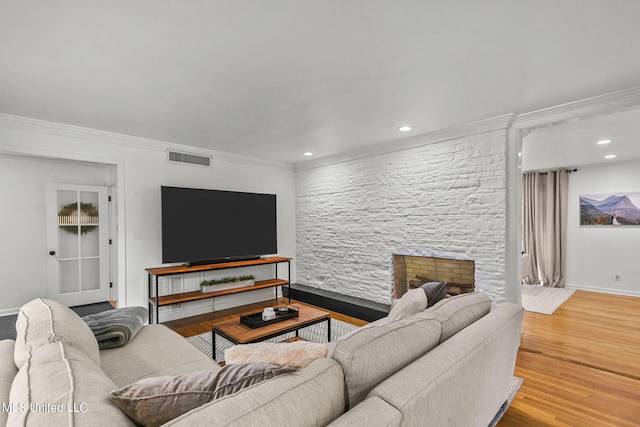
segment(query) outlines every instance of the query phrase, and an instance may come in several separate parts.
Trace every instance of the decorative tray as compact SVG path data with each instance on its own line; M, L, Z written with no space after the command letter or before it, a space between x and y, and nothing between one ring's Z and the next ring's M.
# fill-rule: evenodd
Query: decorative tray
M280 313L277 308L275 311L275 318L271 320L266 321L262 320L262 312L260 312L240 317L240 322L245 325L253 329L269 325L275 323L290 319L295 318L299 316L298 310L288 307L288 311L285 313Z

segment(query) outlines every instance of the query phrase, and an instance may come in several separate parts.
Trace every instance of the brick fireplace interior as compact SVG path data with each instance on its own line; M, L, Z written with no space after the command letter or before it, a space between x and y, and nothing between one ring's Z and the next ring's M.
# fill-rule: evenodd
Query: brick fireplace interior
M471 260L465 260L442 258L426 256L404 255L393 254L393 280L393 298L399 298L410 289L418 287L427 282L434 281L442 281L447 282L447 294L452 295L473 292L475 288L475 262Z

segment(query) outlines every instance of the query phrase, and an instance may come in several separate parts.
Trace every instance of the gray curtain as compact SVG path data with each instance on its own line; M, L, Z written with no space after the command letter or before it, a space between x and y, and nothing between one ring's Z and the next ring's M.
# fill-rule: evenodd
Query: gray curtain
M522 270L532 277L523 277L524 281L551 287L565 287L566 279L566 245L568 172L566 169L541 173L524 173L522 181L522 211L523 249L524 253Z

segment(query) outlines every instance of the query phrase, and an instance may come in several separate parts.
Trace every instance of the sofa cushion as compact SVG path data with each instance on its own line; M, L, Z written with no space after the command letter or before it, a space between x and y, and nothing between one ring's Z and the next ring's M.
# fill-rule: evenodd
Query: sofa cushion
M126 414L138 424L148 426L159 426L183 414L212 400L232 394L252 385L275 377L282 374L296 371L295 368L280 366L264 363L228 365L219 370L196 372L184 375L155 377L145 379L111 392L109 396L114 403Z
M11 388L10 401L15 409L21 406L26 410L14 410L8 414L8 425L56 426L67 425L77 427L103 425L107 419L109 426L133 426L131 422L109 399L108 394L116 386L86 354L67 343L59 341L46 344L34 349L30 357L17 374Z
M334 421L327 427L344 427L363 426L396 427L400 426L403 416L401 412L377 396L373 396L366 399ZM427 425L427 422L420 425Z
M106 374L119 388L149 377L185 374L197 371L206 371L219 370L221 366L193 346L183 337L162 324L154 324L143 326L134 339L125 346L100 351L101 367Z
M96 364L100 366L100 355L97 341L91 330L83 320L71 309L55 301L51 300L38 298L33 300L21 307L16 322L16 339L14 355L14 360L17 367L21 368L29 358L34 350L40 347L53 342L64 342L83 352Z
M231 347L225 351L224 358L226 364L237 364L263 362L283 366L289 366L301 368L307 365L312 361L318 358L327 356L327 345L325 344L302 341L287 343L279 343L263 342L250 344L236 345Z
M450 298L446 298L427 310L431 313L441 322L442 328L442 334L439 342L443 342L467 326L489 313L491 309L491 303L490 299L480 292L463 294Z
M14 353L15 341L7 339L0 341L0 402L4 403L8 403L9 401L11 387L18 370L14 362ZM7 423L8 411L3 409L0 413L0 426L4 426Z
M391 322L405 318L420 312L427 308L428 302L425 292L421 289L412 289L404 294L401 298L395 301L386 319Z
M377 384L422 355L437 345L439 341L441 330L440 322L429 313L424 311L413 316L392 322L376 324L361 328L348 336L343 337L336 342L332 357L341 364L345 377L346 400L347 408L351 408L363 400L367 393ZM421 289L417 289L420 293L425 294Z
M427 307L430 307L446 297L446 282L438 281L440 282L430 282L424 283L421 287L425 293L427 297L428 303Z
M166 426L206 426L210 425L235 427L240 426L327 426L344 412L344 385L342 369L336 361L326 358L321 358L313 361L306 367L291 373L249 387L236 395L224 397L205 404L167 423Z

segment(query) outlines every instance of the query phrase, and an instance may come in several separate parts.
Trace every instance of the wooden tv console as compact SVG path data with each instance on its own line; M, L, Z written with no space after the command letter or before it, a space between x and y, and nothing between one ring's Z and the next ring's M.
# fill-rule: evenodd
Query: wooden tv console
M291 258L274 256L270 257L251 260L237 261L191 266L183 266L148 268L146 270L148 274L149 316L149 324L153 324L153 315L155 312L155 322L159 324L159 307L174 304L211 298L238 293L268 288L276 288L276 299L277 297L277 287L286 285L290 287L290 264ZM268 265L271 264L275 266L274 278L265 280L256 281L253 286L249 286L204 293L197 291L187 292L158 296L159 277L192 273L215 270L219 270L252 266ZM277 269L279 263L287 263L288 275L286 280L277 278ZM152 292L155 285L155 292Z

